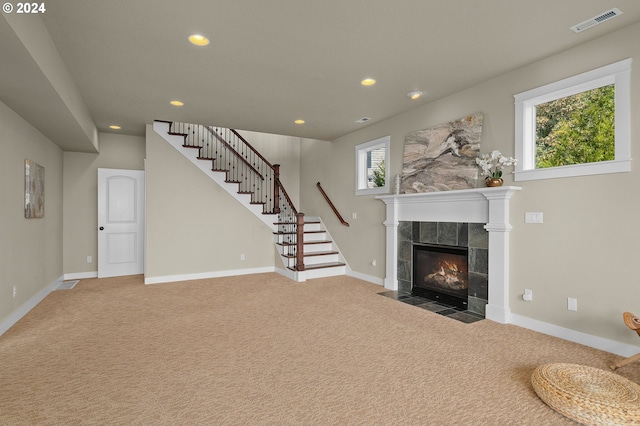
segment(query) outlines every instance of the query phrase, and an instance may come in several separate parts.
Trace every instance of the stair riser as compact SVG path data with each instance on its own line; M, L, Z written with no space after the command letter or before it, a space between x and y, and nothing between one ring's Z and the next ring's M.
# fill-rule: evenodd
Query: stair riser
M304 241L305 243L319 241L327 241L328 239L326 232L317 232L319 233L305 234L304 235Z
M342 275L346 274L346 266L339 266L341 267L320 268L320 269L305 271L306 277L308 279L327 277Z
M308 232L319 231L324 231L324 229L320 223L312 223L310 224L308 223L304 225L304 231Z
M333 250L334 248L332 243L324 243L320 244L308 244L303 247L304 253L320 252Z
M308 254L307 255L320 252L335 251L333 245L329 243L325 244L321 244L307 245L304 248L304 254ZM279 254L282 255L290 253L293 253L293 249L294 248L280 245L276 245Z
M315 265L319 265L325 263L330 263L328 262L321 262L319 261L314 263L308 262L305 259L305 266L311 270L313 269ZM291 259L284 265L289 268L294 268L296 263L295 264L295 259ZM330 269L335 267L323 267L321 268L317 268L320 269ZM336 266L335 268L339 267L340 266ZM334 262L337 263L341 263L339 262Z
M336 253L335 255L310 256L304 256L304 261L305 265L312 265L321 263L338 262L339 262L339 257Z
M322 231L321 233L305 234L303 238L305 243L311 243L321 241L328 241L328 235ZM295 239L295 236L291 234L274 234L274 241L277 243L281 243Z
M304 227L304 231L306 232L310 232L325 231L321 224L317 223L311 223L313 224L305 223ZM280 231L285 232L291 231L295 229L295 226L292 222L291 224L287 223L288 224L281 224L277 225L277 229Z

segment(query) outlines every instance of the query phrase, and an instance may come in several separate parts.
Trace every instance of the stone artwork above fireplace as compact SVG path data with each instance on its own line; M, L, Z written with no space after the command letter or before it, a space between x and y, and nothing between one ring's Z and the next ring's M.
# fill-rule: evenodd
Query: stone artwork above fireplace
M509 201L513 194L522 188L513 186L499 187L412 194L401 194L375 197L386 203L386 267L385 288L391 290L406 289L407 278L401 261L407 258L399 243L402 238L406 240L413 237L415 223L419 223L420 233L419 239L426 238L427 234L434 236L433 232L422 231L434 226L452 230L448 232L439 231L442 236L456 234L459 241L461 235L466 231L469 239L469 228L475 233L478 225L485 230L488 237L487 249L478 246L487 257L487 286L486 293L478 286L474 291L470 283L470 293L476 292L474 304L485 304L484 311L486 318L501 323L508 323L510 318L509 295L509 234L511 227L509 220ZM480 308L476 306L472 309L480 314ZM466 230L459 224L467 224ZM408 232L409 238L405 237Z

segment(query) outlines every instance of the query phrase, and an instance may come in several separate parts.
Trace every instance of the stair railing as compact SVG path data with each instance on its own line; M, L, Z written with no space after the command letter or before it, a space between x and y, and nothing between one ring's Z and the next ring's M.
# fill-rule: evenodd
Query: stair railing
M199 148L198 159L212 160L212 171L226 172L225 181L239 184L238 193L251 194L251 204L263 204L263 214L277 214L277 225L285 255L296 258L295 270L304 271L303 251L304 213L298 213L280 180L280 165L271 163L262 155L234 129L177 122L171 122L169 134L184 135L184 147Z
M319 190L331 208L334 213L337 217L341 224L348 227L350 224L344 220L340 213L338 211L335 206L326 193L322 187L320 182L316 182L318 183L316 185Z
M284 187L278 179L278 186L283 195L279 210L278 234L280 236L283 252L286 257L295 261L293 269L297 271L305 271L304 258L304 213L297 212L289 196Z

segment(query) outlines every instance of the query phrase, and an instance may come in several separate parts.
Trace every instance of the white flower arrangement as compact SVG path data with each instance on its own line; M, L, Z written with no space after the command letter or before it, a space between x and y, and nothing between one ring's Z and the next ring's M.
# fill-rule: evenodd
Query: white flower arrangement
M497 179L502 177L502 168L505 167L517 164L517 160L515 158L503 156L497 149L488 154L483 154L476 158L476 162L482 169L482 175L488 177Z

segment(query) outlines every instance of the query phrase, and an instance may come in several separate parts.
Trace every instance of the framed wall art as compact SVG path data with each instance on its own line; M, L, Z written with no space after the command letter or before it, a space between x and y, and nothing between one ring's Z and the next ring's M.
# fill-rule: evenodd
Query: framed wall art
M478 177L478 167L475 161L479 154L483 117L483 113L478 113L429 128L408 133L405 137L403 168L400 193L417 193L475 188Z
M44 217L44 169L45 168L30 160L25 160L25 218L40 218Z

